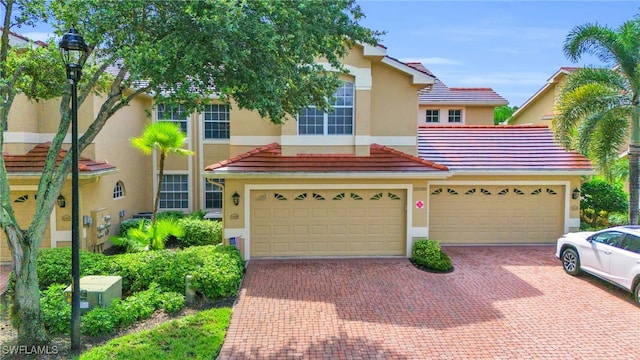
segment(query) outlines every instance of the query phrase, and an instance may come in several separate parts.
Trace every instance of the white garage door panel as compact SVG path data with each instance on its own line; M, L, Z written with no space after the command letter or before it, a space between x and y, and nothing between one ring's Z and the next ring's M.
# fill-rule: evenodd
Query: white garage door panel
M444 243L535 243L554 242L564 231L564 186L556 185L523 186L515 185L492 186L478 185L439 185L431 187L429 218L429 237Z
M284 190L262 191L255 190L251 192L251 257L287 256L346 256L403 255L405 251L405 237L406 221L405 216L406 190L358 190Z

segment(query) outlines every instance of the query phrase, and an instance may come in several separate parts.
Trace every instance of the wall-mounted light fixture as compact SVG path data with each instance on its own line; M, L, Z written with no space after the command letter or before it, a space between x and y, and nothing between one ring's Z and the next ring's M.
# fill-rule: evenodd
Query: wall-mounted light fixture
M62 208L65 208L66 206L66 200L64 196L60 194L57 199L57 205Z
M236 190L232 196L232 199L235 206L238 206L240 201L240 195L239 195Z
M579 188L575 188L572 192L572 199L576 200L579 199L580 195L580 190Z

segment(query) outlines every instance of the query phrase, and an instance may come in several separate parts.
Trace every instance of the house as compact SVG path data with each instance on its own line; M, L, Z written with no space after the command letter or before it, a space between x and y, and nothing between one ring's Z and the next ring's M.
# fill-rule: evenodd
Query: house
M426 69L391 58L383 46L356 45L343 60L349 75L342 75L331 114L309 106L279 126L253 112L213 99L200 114L187 114L180 108L153 103L150 96L142 95L112 116L94 142L81 155L80 213L82 217L81 248L98 252L109 235L116 233L122 220L151 209L157 182L157 157L143 155L129 145L129 139L142 133L146 121L173 121L187 133L187 147L196 154L187 158L168 157L166 163L159 209L190 211L204 209L223 221L225 238L242 237L244 258L291 256L409 256L413 240L427 236L447 244L536 243L555 241L560 234L579 227L579 201L572 190L579 187L580 176L592 172L589 162L579 154L565 151L554 142L548 129L535 126L493 127L493 107L507 103L491 89L448 89ZM32 215L41 157L59 124L58 99L34 103L21 96L11 110L3 157L10 160L11 197L20 220L26 223ZM65 187L51 217L45 246L68 246L70 237L70 187ZM93 94L79 109L79 130L81 134L96 114L103 99ZM427 110L436 110L448 116L453 109L453 121L426 123ZM5 239L0 234L0 262L10 261ZM441 101L428 95L429 89L457 97Z
M550 128L554 113L556 99L559 94L561 86L566 76L580 68L574 67L562 67L548 79L546 84L531 97L519 108L514 112L508 123L512 125L544 125Z

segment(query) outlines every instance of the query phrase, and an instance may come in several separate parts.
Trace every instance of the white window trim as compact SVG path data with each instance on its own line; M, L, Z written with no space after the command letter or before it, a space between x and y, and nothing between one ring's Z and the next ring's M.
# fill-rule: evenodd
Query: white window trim
M187 187L188 185L187 192L188 196L187 199L188 203L186 208L161 208L159 203L158 211L176 210L190 212L192 207L193 201L192 195L193 193L192 184L192 180L190 171L179 171L165 170L163 174L164 176L169 175L187 175ZM156 176L154 176L155 180L155 184L154 188L157 189L158 185L157 182L158 174L156 171Z
M441 109L431 108L427 108L429 109L425 109L424 112L425 117L424 118L424 122L427 124L439 124L441 119ZM427 115L427 111L433 111L437 112L437 120L439 120L434 122L428 121L427 120L428 116Z
M352 109L352 134L329 134L328 131L329 124L328 120L329 116L329 112L323 111L323 134L300 134L299 113L296 116L296 127L297 135L302 137L313 136L336 136L343 137L347 136L352 137L355 135L356 106L356 87L354 82L348 81L344 81L344 82L352 84L353 94L353 104L350 106L338 105L332 106L332 109ZM310 108L317 109L316 105L309 105L305 108Z
M203 110L199 115L199 123L201 126L201 141L205 143L212 144L229 144L231 136L231 132L229 129L229 138L206 138L205 123L205 111ZM228 120L229 126L231 121L231 108L229 105L221 104L209 104L212 105L226 106L228 111ZM215 122L214 120L210 122Z
M465 122L464 109L460 108L450 108L452 109L447 109L447 123L450 124L464 124ZM450 112L453 111L460 111L460 122L451 122L450 119L451 117Z

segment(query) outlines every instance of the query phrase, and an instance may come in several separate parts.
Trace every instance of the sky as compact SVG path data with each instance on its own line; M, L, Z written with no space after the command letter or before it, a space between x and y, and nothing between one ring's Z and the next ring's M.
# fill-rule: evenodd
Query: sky
M544 85L549 78L563 66L607 66L592 56L583 57L578 63L573 63L565 57L562 48L567 35L574 27L589 23L596 23L616 29L623 23L634 18L640 11L640 1L418 1L395 1L357 0L366 17L362 24L372 29L386 31L379 42L387 48L387 55L403 61L420 61L449 87L491 87L508 101L510 106L520 106Z
M541 88L551 76L563 66L608 66L592 56L585 56L577 63L573 63L564 56L562 48L567 35L574 27L589 23L596 23L616 29L623 23L634 18L640 11L640 1L429 1L357 0L366 17L361 23L369 28L387 32L380 38L380 43L387 47L387 55L403 61L420 61L449 87L491 87L508 101L510 106L520 106ZM45 40L52 30L44 25L33 29L23 28L17 32L35 40Z

